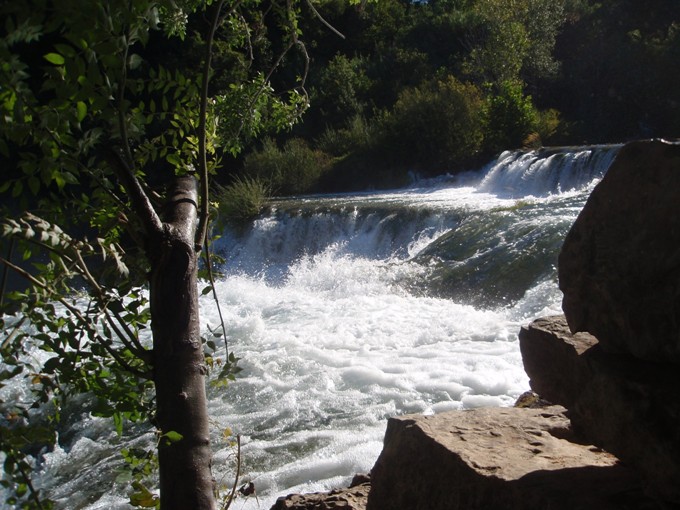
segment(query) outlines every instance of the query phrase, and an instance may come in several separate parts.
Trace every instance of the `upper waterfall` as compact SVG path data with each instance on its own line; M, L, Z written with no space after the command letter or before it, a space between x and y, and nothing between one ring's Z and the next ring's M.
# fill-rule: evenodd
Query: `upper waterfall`
M481 191L515 197L531 195L540 196L580 189L590 184L594 179L601 178L609 167L622 145L599 145L599 146L547 148L531 151L506 151L487 167L484 177L478 188Z
M512 221L497 212L518 207L520 198L524 203L532 198L558 197L569 191L585 192L604 175L620 146L575 147L506 152L482 170L459 176L449 176L415 183L411 188L388 191L316 196L296 197L274 201L269 211L255 220L243 231L225 231L218 245L232 269L276 279L286 274L289 264L305 256L312 256L332 250L335 255L390 261L411 259L441 236L452 231L463 232L470 215L486 211L484 222ZM479 240L480 248L493 240ZM461 243L468 244L472 241L464 238Z

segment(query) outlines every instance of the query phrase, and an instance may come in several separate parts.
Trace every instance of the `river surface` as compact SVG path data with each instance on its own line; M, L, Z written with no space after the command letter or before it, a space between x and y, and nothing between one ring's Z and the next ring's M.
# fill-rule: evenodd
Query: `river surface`
M520 356L517 335L521 326L540 316L560 312L561 295L556 284L556 259L562 241L593 187L605 173L619 147L609 146L505 153L487 167L461 176L415 182L411 188L384 192L304 197L276 202L268 212L238 232L224 231L214 250L225 258L216 288L228 330L228 349L241 358L242 374L227 387L208 387L215 442L214 473L221 485L232 485L234 449L219 439L226 427L241 436L242 481L253 481L257 495L236 500L232 509L268 509L279 496L294 492L320 491L347 484L354 473L369 471L380 452L388 417L410 413L434 413L485 406L509 406L529 387ZM128 483L120 478L121 446L152 446L154 436L144 427L131 428L119 439L108 421L91 417L85 408L69 416L69 428L55 451L43 453L36 465L36 480L63 509L127 509ZM219 326L217 307L209 296L201 298L203 328ZM218 340L218 354L224 354L224 339Z

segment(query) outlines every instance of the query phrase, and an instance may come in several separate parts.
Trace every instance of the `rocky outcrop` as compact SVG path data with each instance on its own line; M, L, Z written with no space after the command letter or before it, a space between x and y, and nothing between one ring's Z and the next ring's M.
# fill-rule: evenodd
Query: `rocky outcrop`
M563 315L537 320L520 331L520 344L525 370L529 376L532 389L548 400L566 406L575 431L588 441L612 453L639 472L653 494L661 500L680 503L680 403L677 399L677 392L680 387L680 371L673 365L645 362L630 355L606 353L593 335L585 333L572 334Z
M641 141L627 144L621 150L603 179L594 190L565 240L559 259L559 285L564 294L563 309L572 332L586 331L598 338L603 349L610 352L624 352L649 361L680 363L680 188L680 145L659 141Z
M596 186L567 236L559 257L559 285L564 294L563 309L565 316L541 319L520 331L520 343L525 369L531 380L531 387L543 397L567 407L575 430L587 440L613 453L639 472L655 496L674 505L680 504L680 404L677 399L680 377L680 217L678 211L680 192L680 145L657 140L628 143L622 148L601 182Z
M389 419L383 450L372 471L372 488L367 510L444 510L537 509L565 510L650 509L658 507L644 495L635 474L619 463L615 457L598 448L573 442L571 428L563 407L553 406L540 409L490 408L450 412L431 416L413 415Z
M365 510L369 493L371 488L369 478L364 476L364 477L355 478L349 488L333 490L329 492L305 494L292 494L278 499L270 510Z

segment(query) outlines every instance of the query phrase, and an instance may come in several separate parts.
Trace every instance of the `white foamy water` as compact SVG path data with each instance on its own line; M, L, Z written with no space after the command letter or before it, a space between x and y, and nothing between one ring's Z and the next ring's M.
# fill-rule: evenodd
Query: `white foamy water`
M214 473L218 482L232 484L234 449L219 443L220 432L228 427L242 437L243 482L253 481L258 497L239 498L231 508L247 510L268 509L279 495L323 490L345 485L356 472L369 472L380 451L388 417L410 413L433 413L484 406L509 406L529 386L522 365L517 336L520 327L536 317L559 312L561 296L556 283L556 252L546 255L540 238L564 235L582 207L590 190L608 166L580 165L576 177L562 163L552 175L544 156L505 155L494 165L462 181L450 180L406 190L283 201L241 234L227 233L217 247L227 260L216 290L228 330L228 349L242 359L243 372L226 388L209 387L209 404L215 439ZM85 410L74 422L68 441L44 456L36 469L37 483L49 488L60 509L126 509L126 484L116 481L120 444L152 444L152 435L140 429L119 439L104 420L91 418ZM471 260L499 250L532 260L549 260L541 277L522 290L523 297L498 306L475 307L460 300L437 298L413 282L427 282L430 267L417 263L417 254L442 235L473 222L481 224L467 257ZM201 302L203 327L217 328L219 321L216 304L206 295ZM601 161L592 154L604 149L578 149L556 159L563 161ZM501 252L482 270L502 275L505 262ZM485 232L486 225L501 225L503 232ZM224 355L224 342L220 340L218 354Z
M274 286L260 280L243 277L229 278L218 285L217 292L227 309L231 349L243 357L244 374L226 390L211 394L211 415L244 435L243 448L248 474L260 492L260 506L268 508L276 496L290 492L323 490L346 483L353 473L369 471L380 451L387 417L408 413L432 413L482 406L511 405L516 397L528 387L517 345L517 333L522 322L523 303L507 310L483 311L442 299L412 296L400 289L393 281L406 269L373 261L337 256L331 250L293 265L285 284ZM215 320L214 304L205 303L206 318ZM249 501L244 508L257 508L256 501ZM218 469L223 455L217 454Z

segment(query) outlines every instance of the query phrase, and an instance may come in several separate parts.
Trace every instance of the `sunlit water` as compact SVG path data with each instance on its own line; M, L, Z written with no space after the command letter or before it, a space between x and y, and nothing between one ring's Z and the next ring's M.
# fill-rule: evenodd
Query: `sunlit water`
M216 446L214 473L221 485L233 484L234 449L220 442L221 431L228 427L242 437L243 482L254 481L258 497L238 498L232 509L268 509L279 495L323 490L345 485L355 473L369 471L380 452L387 418L407 413L433 413L484 406L509 406L528 386L516 338L520 327L538 316L560 312L561 293L557 290L555 265L559 243L540 244L542 239L562 239L617 150L599 147L536 154L506 153L487 168L464 176L417 183L413 188L389 192L284 200L240 233L226 232L215 248L227 259L216 289L228 329L228 348L241 358L242 374L226 388L209 387L209 404ZM36 467L37 484L48 488L60 509L127 509L127 484L117 479L121 444L152 444L152 435L140 427L118 439L108 423L78 410L59 448L42 456ZM464 232L459 243L471 242L464 260L453 260L481 284L474 289L482 297L512 259L526 258L526 268L541 263L536 280L513 289L522 297L491 306L473 306L464 300L437 298L426 290L433 262L423 263L417 256L443 236ZM203 325L215 328L219 323L216 305L207 295L201 301Z

